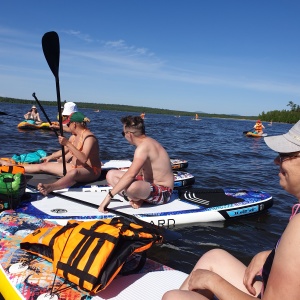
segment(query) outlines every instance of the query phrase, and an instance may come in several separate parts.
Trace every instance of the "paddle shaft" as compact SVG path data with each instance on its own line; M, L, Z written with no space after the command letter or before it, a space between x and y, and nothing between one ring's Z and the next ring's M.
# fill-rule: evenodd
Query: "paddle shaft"
M5 115L16 118L20 119L21 118L10 114L8 114L4 112L1 112L0 110L0 115Z
M59 118L60 131L60 135L63 136L63 126L62 121L61 102L60 92L59 77L59 67L60 49L59 38L57 33L53 31L44 34L42 38L42 46L45 58L55 78L56 86L57 99L57 103ZM64 147L62 144L61 150L62 148L63 171L63 175L66 175L67 171L66 170L66 164Z
M176 240L181 238L181 234L178 233L167 229L163 227L152 224L142 220L132 215L127 214L110 208L106 208L108 212L124 217L138 224L147 228L153 228L157 229L164 238L165 240L169 241ZM94 204L69 196L60 193L54 192L50 192L49 195L51 195L59 197L64 199L70 201L83 205L93 208L98 209L99 205ZM28 187L36 190L36 187L35 187L31 185L27 184ZM51 199L48 200L51 201Z
M38 99L35 94L35 91L32 95L36 101L44 115L47 120L48 121L51 126L52 124L45 111ZM58 132L57 134L56 130L54 130L55 133L58 138Z

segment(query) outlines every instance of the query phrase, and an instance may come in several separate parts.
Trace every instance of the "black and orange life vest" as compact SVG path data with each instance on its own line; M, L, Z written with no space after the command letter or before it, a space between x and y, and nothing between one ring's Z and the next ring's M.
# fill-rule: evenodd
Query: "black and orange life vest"
M131 222L123 217L110 219L84 222L72 220L65 226L57 226L53 228L40 228L24 238L20 245L21 249L25 250L38 255L48 260L53 263L53 272L60 276L77 285L84 290L94 294L104 289L120 271L128 257L134 253L142 252L150 248L154 243L162 241L162 237L156 228L146 228L142 226Z

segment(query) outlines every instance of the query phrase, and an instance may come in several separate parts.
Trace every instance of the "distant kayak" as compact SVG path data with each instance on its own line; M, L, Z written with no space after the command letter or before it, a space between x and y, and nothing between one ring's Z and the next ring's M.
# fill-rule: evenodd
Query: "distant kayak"
M43 129L44 130L51 130L50 123L46 122L44 122L40 124L35 124L35 122L30 120L29 121L25 120L21 122L16 126L20 129L31 130ZM52 125L57 125L60 123L56 122L52 122Z

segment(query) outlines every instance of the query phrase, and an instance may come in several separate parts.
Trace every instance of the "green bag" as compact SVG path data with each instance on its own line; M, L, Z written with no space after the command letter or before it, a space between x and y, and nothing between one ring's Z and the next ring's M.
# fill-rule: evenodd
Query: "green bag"
M26 186L26 177L21 173L11 174L13 173L0 173L0 211L10 209L15 209L19 204L23 195L25 194Z

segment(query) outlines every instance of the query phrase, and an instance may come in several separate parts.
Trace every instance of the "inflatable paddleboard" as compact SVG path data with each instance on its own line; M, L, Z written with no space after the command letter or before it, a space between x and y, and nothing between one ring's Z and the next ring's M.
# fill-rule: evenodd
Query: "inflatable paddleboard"
M174 175L174 187L177 188L185 187L193 185L195 182L195 177L191 174L187 172L179 170L188 166L188 162L186 160L174 159L170 159L171 162ZM118 169L126 171L130 166L132 162L129 160L104 160L103 163L102 169L105 173L111 169Z
M26 213L34 217L57 222L64 225L68 219L74 219L87 220L113 218L119 211L136 217L156 225L172 228L177 226L205 222L222 221L233 218L258 213L266 210L272 206L273 202L272 196L266 192L228 188L211 190L207 189L185 189L175 190L172 195L171 199L168 203L161 205L151 205L144 202L142 206L138 209L133 209L128 201L117 194L108 207L117 212L101 214L97 209L99 205L103 200L111 187L97 185L82 187L72 191L62 190L52 193L46 197L32 190L27 200L21 203L20 207L15 210L19 213Z
M30 300L34 299L41 300L56 300L60 299L77 300L92 300L112 299L119 300L161 300L163 294L167 291L173 289L178 288L186 278L187 274L174 270L169 267L148 259L143 267L138 273L126 276L118 275L107 288L96 295L92 296L59 277L54 275L52 264L44 259L20 249L19 245L23 238L38 228L45 227L52 227L56 224L22 213L16 213L12 211L4 211L0 215L0 292L6 300ZM125 264L125 269L132 270L139 259L139 255L131 256L129 262Z
M102 161L103 165L102 168L106 170L112 169L116 169L129 168L132 162L129 160L104 160ZM175 158L171 158L170 160L171 164L173 170L177 170L186 169L188 166L188 161L186 160L179 159Z

